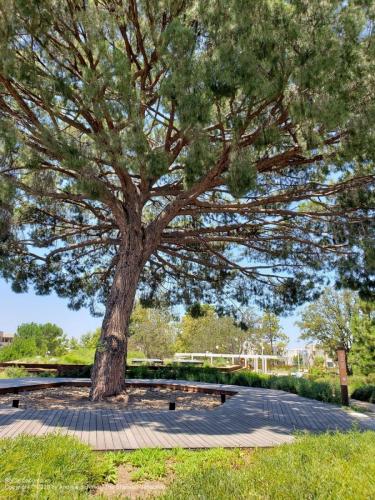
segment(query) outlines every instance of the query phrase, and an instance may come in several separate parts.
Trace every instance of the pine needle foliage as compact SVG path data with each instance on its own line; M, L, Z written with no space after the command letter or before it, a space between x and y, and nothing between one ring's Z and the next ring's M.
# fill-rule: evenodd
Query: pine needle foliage
M365 249L355 244L357 234L367 235L374 228L367 224L374 207L363 201L373 191L375 143L375 85L374 2L362 0L263 0L204 0L0 0L0 271L16 291L25 291L30 282L41 295L53 291L69 299L72 308L106 303L121 248L138 238L141 256L139 286L144 305L161 299L172 302L216 301L224 305L224 298L247 303L254 295L262 305L281 309L312 297L339 260L341 267L361 265ZM342 200L350 192L352 204Z

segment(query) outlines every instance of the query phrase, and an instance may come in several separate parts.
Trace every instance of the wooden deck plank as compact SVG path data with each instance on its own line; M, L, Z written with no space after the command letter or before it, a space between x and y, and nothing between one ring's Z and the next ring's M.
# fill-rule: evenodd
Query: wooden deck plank
M13 418L13 414L18 412L20 410L18 410L10 408L7 410L5 410L3 411L7 413L2 413L0 419L0 436L2 431L2 430L6 428L8 424Z
M9 424L7 430L3 432L3 436L8 438L16 436L23 433L23 429L29 424L33 421L34 416L37 414L37 410L30 410L26 411L20 410L16 418L13 423Z
M67 410L66 413L66 417L62 424L62 431L61 431L64 435L68 435L73 418L74 414L74 411L72 410Z
M113 416L114 424L117 430L117 438L121 444L121 449L126 450L130 449L132 448L130 443L126 421L123 418L123 412L118 410L114 412Z
M96 437L97 449L104 450L106 449L106 446L103 431L103 425L102 412L99 410L96 415Z
M131 429L131 425L127 419L126 420L126 416L125 412L119 412L117 416L118 416L118 426L120 426L121 430L120 432L123 440L125 440L127 446L128 447L124 449L137 449L139 446L137 441L135 438L133 433Z
M77 410L72 410L72 417L69 425L67 429L67 435L72 436L74 436L79 414L79 411Z
M23 433L33 435L37 435L39 429L43 424L43 416L40 410L36 410L36 414L35 412L32 416L30 414L30 417L29 424L24 426L22 429L21 433Z
M59 431L60 429L60 419L64 411L64 410L59 409L57 410L56 411L53 420L49 423L45 432L51 433L55 433Z
M175 436L171 433L170 428L167 432L168 426L168 413L166 412L160 413L155 422L155 417L151 412L147 412L146 416L148 424L148 432L154 435L157 439L158 447L167 448L172 448L176 446L176 441ZM160 427L162 426L166 429L164 430Z
M176 413L175 417L178 421L178 424L181 430L174 438L179 441L181 446L187 445L189 447L196 448L209 447L211 441L209 435L216 428L217 430L217 417L214 422L210 421L212 417L210 414L204 422L200 417L200 412L196 410L194 413L187 415L187 417L180 416ZM173 417L174 416L169 414L165 417L170 420L171 429L174 426ZM194 421L195 417L201 420L198 423Z
M36 435L42 435L46 433L48 428L49 423L53 420L56 410L52 410L46 411L42 410L40 418L42 422L42 423L41 427L36 431Z
M92 448L96 449L97 445L97 411L91 411L90 413L89 432L88 439L88 443Z
M84 443L89 444L90 436L90 422L91 416L94 412L85 410L87 411L84 412L83 422L82 426L81 439Z
M116 412L113 410L110 411L109 420L109 424L113 445L113 449L115 450L119 450L123 449L122 446L122 441L120 436L117 430L117 426L115 422L116 416Z
M114 449L114 445L111 431L109 419L110 419L110 410L105 409L107 410L100 410L100 411L102 415L102 423L103 427L101 432L102 432L105 444L105 449L108 450L112 450Z
M135 438L138 443L140 448L146 448L152 446L149 440L146 438L145 433L139 418L139 412L130 412L126 414L126 418L130 423L131 429Z
M76 424L74 435L76 438L81 440L82 436L84 420L85 412L84 410L80 410L78 413L78 418Z
M164 448L171 448L176 447L176 441L178 436L178 442L181 446L181 438L182 434L180 431L177 437L173 430L173 423L174 411L166 411L160 412L158 417L156 421L151 411L146 412L147 426L146 430L152 435L156 437L157 442L156 446Z

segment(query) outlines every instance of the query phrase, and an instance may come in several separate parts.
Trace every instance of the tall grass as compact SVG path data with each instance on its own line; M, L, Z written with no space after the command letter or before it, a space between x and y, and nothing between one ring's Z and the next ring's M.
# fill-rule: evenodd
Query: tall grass
M83 444L71 437L56 435L47 435L42 437L20 436L13 439L0 439L0 499L41 499L58 500L68 498L78 499L87 497L89 490L104 481L111 472L111 465L104 457L96 456L88 446Z
M301 436L295 443L269 449L257 449L250 456L243 454L232 458L233 464L228 466L227 460L222 461L216 456L214 462L203 456L201 461L194 460L193 465L186 459L184 467L177 468L178 474L171 487L163 497L164 500L185 500L189 498L212 499L218 500L231 499L314 500L334 499L339 500L365 500L375 497L375 463L374 459L375 439L375 432L360 433L353 432L345 434L328 434L317 436Z
M93 498L97 486L105 482L116 482L118 465L126 467L129 480L141 482L158 480L166 483L166 492L161 496L161 500L188 500L194 498L205 500L249 499L286 500L367 500L375 498L375 464L373 452L375 448L375 433L351 431L347 433L332 433L321 435L299 435L295 442L270 449L240 450L213 449L200 451L184 450L139 449L134 452L120 452L103 454L95 453L86 445L71 437L58 435L47 435L42 437L22 436L12 439L0 439L0 498L6 500L35 500L86 499ZM127 498L128 489L124 484L124 490L119 489L117 498Z

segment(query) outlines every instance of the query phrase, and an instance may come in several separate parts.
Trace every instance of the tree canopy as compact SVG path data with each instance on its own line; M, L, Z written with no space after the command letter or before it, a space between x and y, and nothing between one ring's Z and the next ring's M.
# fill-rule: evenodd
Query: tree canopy
M176 342L176 351L181 352L197 352L228 353L241 353L243 345L249 334L234 324L233 318L229 317L219 317L212 306L204 305L201 308L202 313L198 316L188 313L182 317L180 328L180 333Z
M238 300L255 295L261 300L269 284L289 302L308 296L315 280L315 271L327 266L333 253L344 249L325 236L334 220L343 223L358 216L359 202L345 214L335 201L340 192L367 190L371 178L374 147L373 130L374 43L366 26L373 18L372 2L287 2L101 1L24 1L1 2L0 126L2 155L1 190L16 190L12 234L2 248L2 272L22 292L30 279L41 294L54 289L75 307L105 299L116 262L121 236L129 230L129 212L135 212L148 247L142 287L145 299L153 296L163 282L179 280L183 287L170 287L172 300L188 300L211 293L204 281L212 281L216 294L229 289L221 285L235 276L240 280L235 295ZM200 286L187 286L187 281L199 277ZM304 209L301 199L315 201ZM241 281L238 271L251 280ZM314 267L312 276L304 266Z
M145 304L152 304L160 297L173 302L215 301L224 308L232 303L253 301L280 311L313 297L335 265L349 259L361 266L364 251L348 234L371 216L373 208L367 201L373 188L375 86L374 3L370 1L252 0L151 0L0 0L0 208L9 217L0 246L0 271L16 291L25 291L31 282L38 293L56 292L69 300L72 308L90 305L94 313L101 302L106 306L102 335L102 347L96 361L121 372L125 338L137 287ZM344 203L339 196L352 192L353 204Z
M353 366L361 373L367 375L375 373L375 302L369 302L361 301L359 305L359 309L352 319L351 324L354 340L352 350L349 359Z
M301 321L296 323L302 331L301 338L315 342L329 352L335 359L337 348L342 346L346 351L349 370L353 368L360 373L367 375L374 371L375 361L375 325L374 302L360 300L358 293L347 290L338 291L328 287L318 300L306 306L301 312Z
M353 319L359 310L359 303L357 294L348 290L339 292L327 287L318 300L306 306L301 314L301 320L297 324L301 330L301 339L312 340L329 351L331 355L335 356L337 348L341 345L349 353L353 343L353 335L351 325Z
M179 352L202 352L244 354L254 353L277 354L282 351L289 337L282 331L278 317L269 311L265 311L260 317L251 307L242 313L242 319L239 324L230 316L218 316L214 307L206 304L194 304L183 317L179 326L180 331L176 343L175 349Z
M262 343L265 348L265 353L272 354L277 354L283 351L287 344L289 339L287 335L283 331L281 327L279 318L271 312L266 310L260 319L259 326L259 337Z

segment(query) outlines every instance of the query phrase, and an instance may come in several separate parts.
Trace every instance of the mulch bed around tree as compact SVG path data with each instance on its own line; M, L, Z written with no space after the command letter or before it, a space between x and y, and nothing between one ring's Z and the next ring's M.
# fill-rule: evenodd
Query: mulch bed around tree
M56 410L59 409L117 409L140 410L169 410L169 401L176 401L176 410L207 409L215 408L221 404L220 395L201 393L196 392L192 393L164 388L128 388L120 395L98 402L92 402L88 400L89 392L89 387L54 387L32 391L27 391L16 394L11 393L0 395L0 408L8 407L12 405L12 400L19 399L19 408L46 409Z

